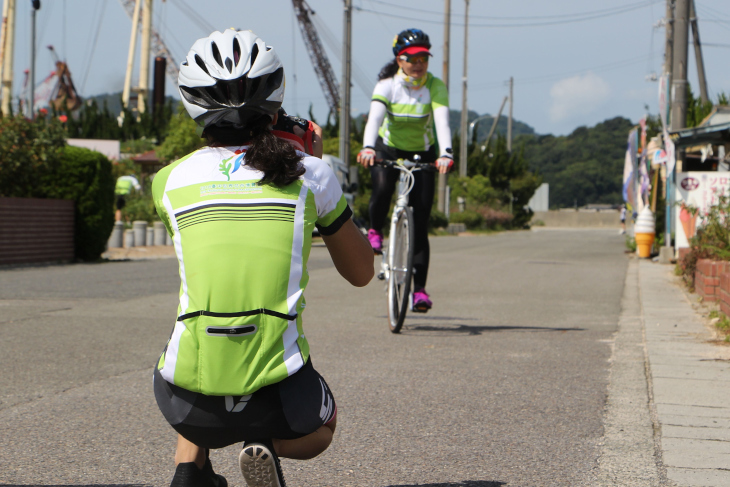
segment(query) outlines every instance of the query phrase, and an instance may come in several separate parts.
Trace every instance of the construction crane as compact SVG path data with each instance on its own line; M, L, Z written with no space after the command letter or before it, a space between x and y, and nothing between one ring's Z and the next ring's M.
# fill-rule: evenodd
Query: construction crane
M153 27L150 32L151 38L152 49L156 56L162 56L168 59L167 60L165 71L168 77L172 82L176 84L178 79L179 69L170 51L167 47L157 31ZM129 17L133 20L134 14L135 0L119 0Z
M315 13L304 0L292 0L295 11L306 47L316 73L328 104L330 108L330 113L338 114L340 95L337 80L328 59L315 28L310 18L310 12L313 16Z
M62 61L60 61L53 46L47 46L51 53L55 63L56 69L54 74L58 78L49 98L49 103L58 111L72 111L77 109L81 106L82 101L75 88L71 77L71 73L66 63Z

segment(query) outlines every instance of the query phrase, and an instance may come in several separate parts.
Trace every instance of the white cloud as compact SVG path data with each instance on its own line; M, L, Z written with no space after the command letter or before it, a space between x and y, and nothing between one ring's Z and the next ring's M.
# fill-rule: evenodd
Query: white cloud
M591 114L599 108L608 100L610 93L610 85L599 76L589 71L584 75L580 75L558 81L552 87L550 91L551 100L550 117L552 122L566 121Z

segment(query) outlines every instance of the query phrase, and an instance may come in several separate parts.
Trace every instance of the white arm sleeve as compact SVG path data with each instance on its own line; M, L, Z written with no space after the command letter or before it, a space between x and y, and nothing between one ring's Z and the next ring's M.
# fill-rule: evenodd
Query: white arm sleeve
M440 106L434 110L434 119L436 131L440 152L440 156L449 154L444 149L452 149L452 143L451 132L449 124L449 108L445 106Z
M382 124L386 114L386 107L382 102L376 101L371 101L370 109L368 119L364 131L363 147L374 147L377 139L379 129Z

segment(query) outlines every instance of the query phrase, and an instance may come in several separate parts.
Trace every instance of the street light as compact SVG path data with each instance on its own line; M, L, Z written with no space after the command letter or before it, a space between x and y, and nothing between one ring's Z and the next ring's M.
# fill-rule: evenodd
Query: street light
M475 128L475 127L480 120L488 118L491 118L492 116L487 114L480 117L479 117L470 123L468 127L468 141L471 141L473 136L473 132Z

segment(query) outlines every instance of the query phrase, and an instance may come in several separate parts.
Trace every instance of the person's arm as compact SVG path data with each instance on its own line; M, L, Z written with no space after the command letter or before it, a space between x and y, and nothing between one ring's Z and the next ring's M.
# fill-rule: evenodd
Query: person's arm
M441 151L440 156L445 156L449 155L446 149L452 149L452 142L451 131L449 123L449 108L446 106L440 106L434 109L434 120L437 138L440 150Z
M434 122L439 146L441 154L437 160L437 166L440 173L447 173L453 165L452 146L451 132L449 124L449 108L446 106L439 106L434 109Z
M386 114L386 107L384 103L380 101L373 100L371 103L367 122L364 130L363 145L365 147L374 147L377 139L379 129L382 124Z
M331 235L323 235L322 237L338 272L343 277L354 286L362 287L368 284L374 275L374 254L370 244L351 219L348 219L337 232Z
M364 131L363 144L363 148L357 156L357 162L366 167L372 166L375 161L375 152L374 147L377 140L378 131L384 120L386 113L386 106L382 101L376 100L372 100L367 122Z

